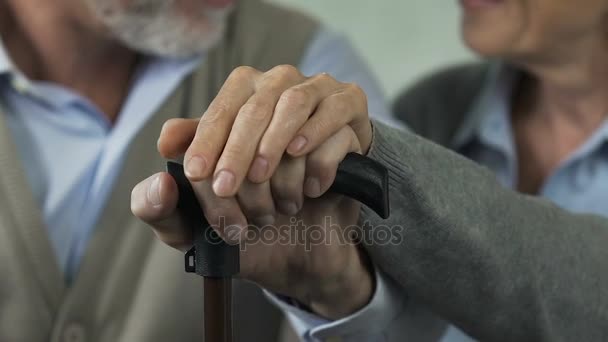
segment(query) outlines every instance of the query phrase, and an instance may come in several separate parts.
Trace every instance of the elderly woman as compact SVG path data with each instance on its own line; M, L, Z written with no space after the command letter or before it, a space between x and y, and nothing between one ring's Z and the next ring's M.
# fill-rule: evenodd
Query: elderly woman
M269 296L288 313L304 341L339 339L362 341L464 341L474 339L493 341L599 341L608 339L608 219L608 173L608 0L462 0L464 41L476 52L496 62L453 68L430 77L407 92L399 101L396 115L418 134L445 146L441 147L409 132L392 129L368 119L364 94L355 86L338 83L326 74L308 78L285 66L266 73L248 69L237 69L199 123L174 121L164 129L159 145L165 155L176 155L186 150L186 168L210 220L221 214L241 223L263 212L272 214L276 226L294 217L310 225L329 215L340 228L359 222L366 229L382 224L398 226L399 243L391 244L363 241L363 248L328 244L306 252L296 246L267 245L246 251L242 275L283 296ZM392 214L388 221L379 221L372 213L341 197L323 196L335 174L337 162L349 151L359 151L389 168ZM163 241L177 245L189 240L186 232L181 240L161 222L172 220L177 196L173 181L164 174L160 187L161 205L154 208L144 199L152 180L143 181L134 192L135 213L150 223ZM287 213L263 203L269 198L279 202L291 198L297 209ZM189 164L204 159L206 164Z
M608 1L561 1L528 0L522 1L464 0L462 27L464 41L475 52L496 62L457 67L431 76L401 96L394 111L413 130L491 169L503 186L520 192L545 198L571 213L587 213L608 216ZM572 221L558 225L544 224L541 228L522 232L522 241L508 244L497 265L512 274L502 285L497 277L475 285L480 292L470 297L471 303L494 300L507 293L513 303L503 303L512 309L501 309L499 304L480 314L478 321L462 325L471 335L487 340L570 340L599 341L608 338L606 326L608 302L606 276L608 265L605 260L608 243L605 228L585 223L582 215ZM496 217L505 234L515 234L512 224L525 225L531 218L524 212L518 214L506 203L491 203L506 215L522 215L517 221ZM469 341L452 328L442 341ZM492 326L504 336L482 332L484 320L493 321ZM564 278L549 278L550 269L563 270ZM451 319L464 324L464 315L457 314ZM500 321L512 332L496 329ZM526 325L532 334L520 335ZM493 285L501 291L483 289ZM547 259L538 263L542 254ZM454 278L459 271L452 269ZM497 249L486 253L500 253ZM480 211L469 214L479 216Z

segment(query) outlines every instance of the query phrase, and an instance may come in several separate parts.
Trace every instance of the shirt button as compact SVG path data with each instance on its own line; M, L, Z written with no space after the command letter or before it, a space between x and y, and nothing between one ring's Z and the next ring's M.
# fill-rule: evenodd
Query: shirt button
M85 330L80 324L72 323L65 328L63 335L63 341L66 342L84 342L85 340Z

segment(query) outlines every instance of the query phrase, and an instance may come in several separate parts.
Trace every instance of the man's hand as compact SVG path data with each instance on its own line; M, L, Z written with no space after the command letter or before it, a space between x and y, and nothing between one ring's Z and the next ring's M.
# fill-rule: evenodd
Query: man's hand
M238 68L228 80L201 120L172 120L164 126L159 143L159 151L166 157L175 157L186 152L186 170L207 219L225 239L240 242L243 248L241 256L241 276L254 281L275 292L290 296L308 305L320 315L334 319L350 314L366 304L372 293L373 281L365 260L344 228L356 226L360 207L354 200L335 195L322 196L333 182L338 164L348 152L362 152L368 150L371 140L371 126L367 117L365 95L355 86L342 84L325 75L306 78L290 67L278 67L265 74L249 68ZM132 209L136 216L149 223L162 241L184 251L191 243L191 227L184 227L175 210L177 199L177 186L169 175L160 173L142 182L133 190ZM225 181L221 171L231 173L229 182ZM302 136L307 143L300 147Z

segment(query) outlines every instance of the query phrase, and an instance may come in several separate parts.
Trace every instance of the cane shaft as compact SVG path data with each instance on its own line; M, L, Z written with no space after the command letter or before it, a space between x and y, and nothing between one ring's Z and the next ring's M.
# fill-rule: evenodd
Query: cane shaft
M220 278L208 277L204 277L204 328L205 342L232 342L232 281L230 277Z

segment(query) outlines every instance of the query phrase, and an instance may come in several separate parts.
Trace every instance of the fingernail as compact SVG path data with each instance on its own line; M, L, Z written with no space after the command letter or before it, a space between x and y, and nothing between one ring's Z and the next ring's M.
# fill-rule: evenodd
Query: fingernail
M148 201L155 207L160 205L161 204L160 191L160 177L158 174L153 180L148 190L147 195Z
M315 177L308 177L305 182L304 187L305 192L307 196L315 198L321 196L321 189L319 179Z
M258 225L260 228L273 225L275 221L275 217L272 215L265 215L267 216L258 217L255 221Z
M207 164L204 158L200 156L192 156L187 162L185 168L185 172L188 178L203 178Z
M217 196L228 196L232 194L235 183L235 177L233 173L229 171L225 170L221 170L216 176L213 185L213 190Z
M285 202L280 202L279 205L282 211L286 214L291 216L295 215L299 212L299 208L295 202L287 201L283 201Z
M288 147L288 152L292 154L298 153L303 150L306 145L308 142L307 138L303 136L299 136L292 140Z
M261 181L265 177L269 167L269 163L265 158L261 157L257 157L254 161L250 170L249 173L248 177L253 181Z

